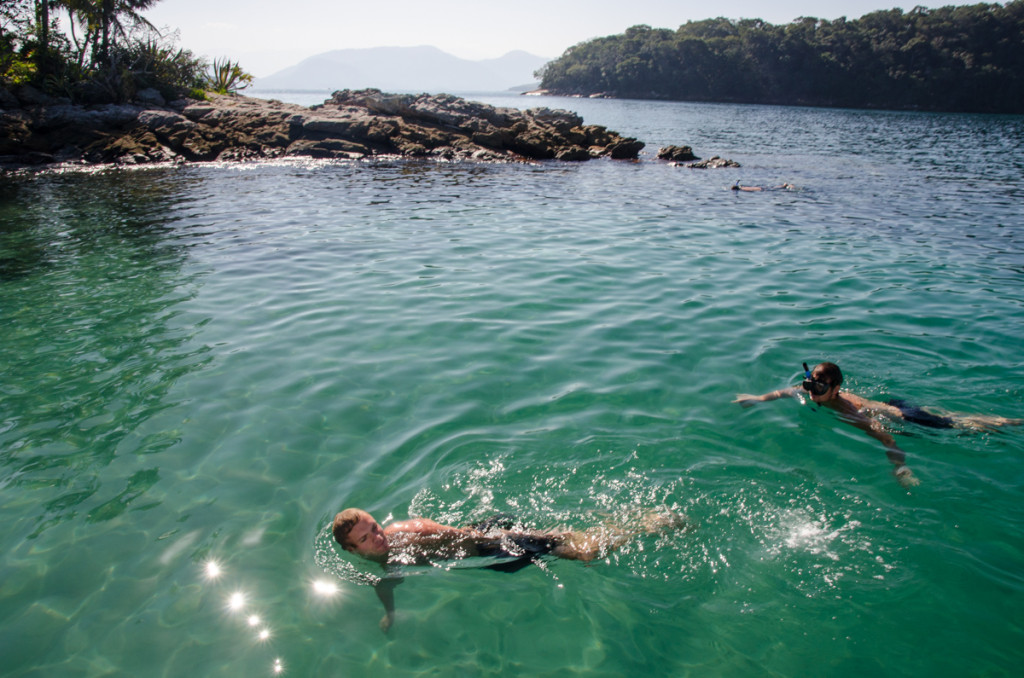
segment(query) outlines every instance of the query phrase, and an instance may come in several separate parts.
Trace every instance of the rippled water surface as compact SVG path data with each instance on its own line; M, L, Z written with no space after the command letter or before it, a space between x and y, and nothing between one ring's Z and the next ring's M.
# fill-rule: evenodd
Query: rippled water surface
M586 119L649 142L640 162L502 165L392 161L276 163L0 176L0 575L0 656L8 676L461 676L1014 675L1024 659L1024 430L942 431L889 422L922 484L909 493L896 484L879 443L806 403L788 399L745 410L731 403L737 392L761 393L795 383L802 362L838 361L851 390L873 398L900 397L954 411L1024 416L1024 118L554 99L524 102L575 109ZM638 539L600 563L553 561L515 573L430 569L399 586L397 624L387 637L378 630L379 602L332 544L327 527L336 510L361 505L382 520L422 515L460 525L505 511L538 525L587 526L658 506L686 513L693 530ZM652 152L669 143L740 161L741 169L700 172L657 162ZM798 190L739 194L728 189L735 180L769 186L792 182ZM489 103L523 106L524 100L495 96Z

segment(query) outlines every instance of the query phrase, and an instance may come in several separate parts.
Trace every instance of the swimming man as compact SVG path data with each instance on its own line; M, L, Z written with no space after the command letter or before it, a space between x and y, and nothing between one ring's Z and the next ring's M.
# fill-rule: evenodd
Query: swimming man
M803 392L807 393L813 403L833 409L841 414L842 419L862 430L882 443L886 450L887 457L894 466L894 475L904 487L917 486L919 482L905 462L905 454L896 444L894 439L873 416L881 415L895 419L900 419L932 428L955 428L986 429L1008 425L1020 425L1024 420L982 415L938 414L909 404L902 400L874 401L839 389L844 379L840 368L832 362L823 362L810 371L804 363L805 378L800 385L761 395L738 394L734 402L748 408L758 402L775 400L784 397L796 397Z
M796 188L793 184L787 183L783 183L782 185L774 187L752 186L745 186L741 185L738 179L730 189L734 191L755 192L759 192L767 190L793 190Z
M336 541L349 552L386 567L393 565L425 565L474 557L492 558L496 561L488 568L509 572L525 567L545 555L588 562L624 544L635 536L683 526L683 518L673 513L648 513L635 528L608 526L591 528L583 532L565 531L536 531L521 529L507 516L499 516L469 527L460 528L441 524L427 518L416 518L392 523L383 529L367 511L349 507L336 515L333 524L333 534ZM394 620L394 589L402 579L384 577L375 586L375 590L386 611L380 622L381 629L387 633Z

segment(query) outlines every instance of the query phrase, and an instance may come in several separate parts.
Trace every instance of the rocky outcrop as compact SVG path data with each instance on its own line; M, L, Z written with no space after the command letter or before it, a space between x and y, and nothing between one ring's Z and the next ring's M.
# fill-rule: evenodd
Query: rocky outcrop
M725 159L718 156L713 157L703 161L688 163L684 165L689 168L700 169L740 168L740 163L729 159Z
M163 161L239 160L291 156L354 159L378 155L513 161L548 159L578 161L599 157L635 159L645 144L595 125L584 125L581 117L568 111L540 108L523 111L489 106L448 95L393 95L374 90L340 91L322 105L307 107L240 96L209 95L208 101L180 100L161 106L152 102L101 106L77 106L30 91L0 91L0 162L10 164L69 162L136 164Z
M715 156L706 160L700 160L693 152L691 146L679 146L671 145L658 150L657 158L670 161L669 164L675 166L684 166L689 168L700 169L737 168L741 165L734 161Z
M670 145L659 150L657 156L660 159L678 162L699 160L690 146L680 146Z

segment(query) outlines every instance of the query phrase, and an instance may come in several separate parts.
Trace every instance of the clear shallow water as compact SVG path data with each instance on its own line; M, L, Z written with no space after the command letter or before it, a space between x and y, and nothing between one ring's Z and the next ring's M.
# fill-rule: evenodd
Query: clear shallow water
M878 444L825 413L789 400L744 411L730 402L737 392L765 392L793 382L802 361L836 360L854 391L870 396L900 396L952 410L1022 416L1024 392L1022 361L1024 118L548 99L524 103L568 108L657 147L683 143L742 162L741 170L701 172L656 163L485 165L401 162L260 164L12 176L0 179L0 512L5 522L0 563L0 648L6 675L274 675L475 675L1006 675L1022 663L1024 430L979 434L895 427L922 485L908 494L893 480ZM399 587L397 627L384 637L373 591L356 583L325 533L331 515L348 504L398 519L417 514L460 523L509 510L539 524L589 525L648 505L685 511L696 527L691 533L637 540L604 563L553 562L514 574L429 570ZM798 191L735 194L727 189L736 178L750 184L796 183ZM523 98L495 96L490 103L523 106ZM216 580L204 575L211 559L224 570Z

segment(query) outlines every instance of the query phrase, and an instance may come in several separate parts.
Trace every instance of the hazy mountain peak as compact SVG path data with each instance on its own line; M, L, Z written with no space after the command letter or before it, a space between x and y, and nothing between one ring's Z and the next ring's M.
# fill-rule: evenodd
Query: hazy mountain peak
M411 47L387 47L338 49L312 56L271 76L257 79L254 84L257 89L302 89L333 90L375 87L385 91L444 92L502 91L536 82L533 73L550 60L516 49L498 58L474 61L459 58L430 45Z

